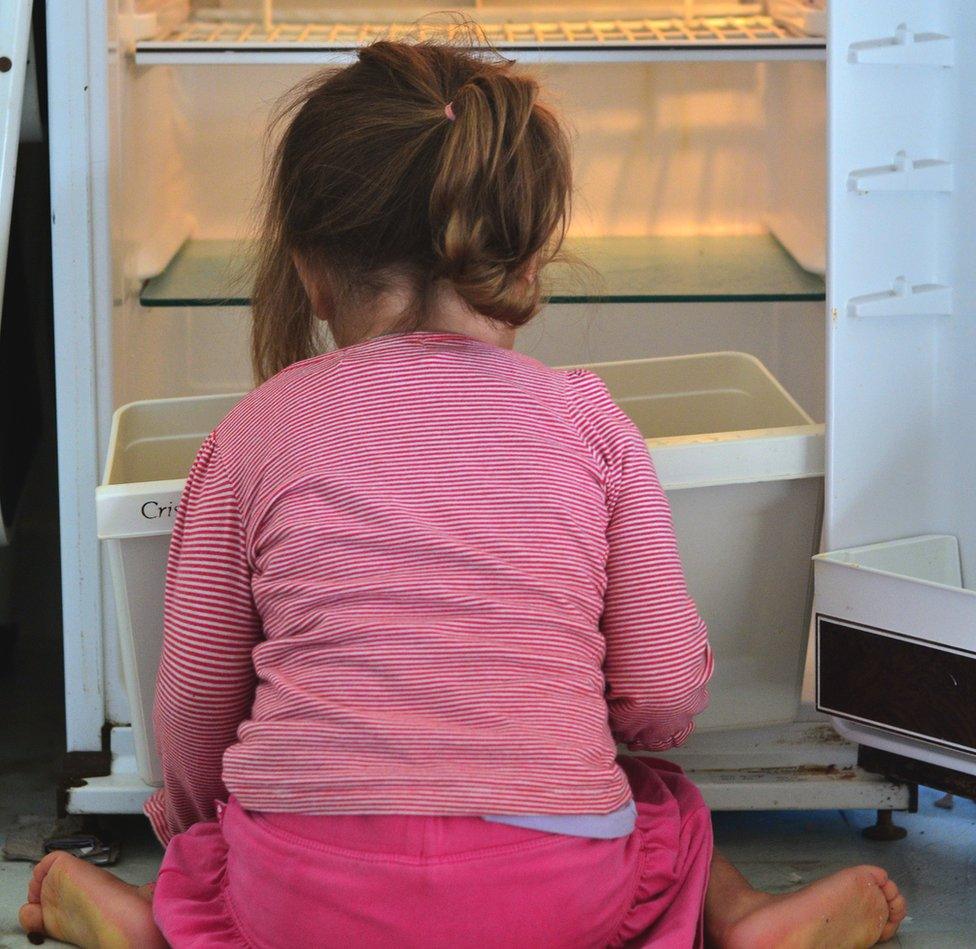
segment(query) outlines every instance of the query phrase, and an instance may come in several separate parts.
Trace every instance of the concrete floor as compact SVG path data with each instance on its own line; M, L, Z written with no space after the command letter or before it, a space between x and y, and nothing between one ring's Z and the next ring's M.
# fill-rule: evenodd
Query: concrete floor
M859 863L873 863L885 866L907 895L910 914L892 945L918 949L972 949L976 944L976 803L957 799L952 812L933 807L938 793L922 790L919 814L898 816L898 822L910 829L907 839L892 843L873 843L862 838L859 829L873 822L873 813L862 811L832 812L749 812L716 814L714 820L717 843L755 885L772 892L785 892L842 867ZM30 945L18 929L16 919L31 868L27 863L0 863L0 949L18 949ZM125 821L123 858L113 870L129 882L142 883L153 878L162 852L138 818ZM30 787L13 787L5 781L0 793L5 813L36 810L37 798Z
M922 790L918 815L901 815L897 820L910 830L907 839L885 845L863 839L858 831L874 821L871 812L719 813L714 818L717 843L756 886L775 892L784 892L840 868L861 862L884 865L908 897L910 915L894 945L920 949L952 949L976 946L976 803L957 799L954 811L934 808L938 793ZM14 571L15 587L23 595L15 597L21 633L14 660L0 669L0 837L19 814L54 814L57 761L64 743L55 531L51 519L52 479L44 475L33 478L18 526ZM140 818L127 818L122 822L123 856L115 871L129 882L144 883L154 877L162 853ZM30 945L17 927L16 914L24 896L30 864L0 862L0 949Z

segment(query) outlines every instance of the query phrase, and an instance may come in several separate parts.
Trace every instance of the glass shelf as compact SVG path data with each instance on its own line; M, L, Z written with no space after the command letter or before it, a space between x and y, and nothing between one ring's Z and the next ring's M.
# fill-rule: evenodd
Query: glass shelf
M824 278L803 270L771 235L762 234L745 236L633 237L571 238L566 241L566 250L593 268L595 274L561 264L552 265L547 275L551 303L733 302L808 301L825 300ZM249 257L247 243L216 240L190 240L184 245L163 273L145 283L139 299L145 307L245 306L249 303L246 279L242 277Z
M656 60L694 61L739 59L748 61L825 59L824 37L808 36L769 16L721 16L684 19L590 18L529 21L509 20L480 22L487 41L506 56L528 62L568 62ZM388 22L335 22L327 23L232 21L215 19L188 21L139 39L134 47L137 65L321 63L340 64L353 61L360 46L382 38L443 38L444 25Z

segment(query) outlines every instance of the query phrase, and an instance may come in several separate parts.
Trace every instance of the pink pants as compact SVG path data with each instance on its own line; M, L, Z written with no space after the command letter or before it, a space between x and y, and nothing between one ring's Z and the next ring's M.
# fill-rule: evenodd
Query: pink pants
M701 946L703 905L712 848L710 816L696 788L672 764L644 758L626 758L621 761L630 779L638 809L637 828L628 838L593 840L528 830L471 817L273 815L246 812L232 799L217 822L199 824L173 839L166 852L154 896L154 916L173 949L341 947L345 949L596 949L613 946L689 949Z

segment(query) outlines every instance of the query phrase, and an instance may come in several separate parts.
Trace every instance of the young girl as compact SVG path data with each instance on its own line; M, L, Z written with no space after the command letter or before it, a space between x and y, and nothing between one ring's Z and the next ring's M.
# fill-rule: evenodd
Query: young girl
M784 898L758 893L713 850L709 815L698 792L676 767L650 757L617 757L617 742L652 752L680 745L705 706L712 664L704 625L686 591L667 504L641 436L593 374L554 370L513 350L516 333L541 307L538 274L559 248L568 215L571 159L556 117L537 100L537 84L505 64L453 48L380 42L363 50L355 64L317 79L298 95L276 155L254 304L253 354L260 385L208 436L190 472L172 538L155 725L166 783L146 809L166 852L156 887L135 888L62 853L38 865L22 915L24 929L92 947L383 947L557 949L615 946L862 947L891 937L905 914L905 902L880 868L854 867ZM323 324L339 347L321 356Z

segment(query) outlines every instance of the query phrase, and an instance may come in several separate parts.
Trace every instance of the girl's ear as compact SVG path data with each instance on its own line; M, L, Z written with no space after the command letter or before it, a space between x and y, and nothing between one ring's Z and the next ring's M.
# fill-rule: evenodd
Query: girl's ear
M313 313L317 319L326 320L327 316L326 302L327 298L320 280L316 279L306 261L297 251L292 251L292 260L310 302Z

